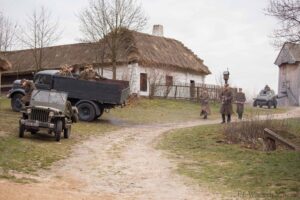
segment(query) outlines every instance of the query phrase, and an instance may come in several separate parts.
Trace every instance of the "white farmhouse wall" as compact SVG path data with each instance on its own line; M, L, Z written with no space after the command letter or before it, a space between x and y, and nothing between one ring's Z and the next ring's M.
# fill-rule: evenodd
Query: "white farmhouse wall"
M137 63L133 63L126 66L118 66L117 69L117 79L120 80L125 80L129 81L131 93L136 93L141 96L149 96L150 87L149 80L153 75L151 72L152 69L155 69L157 74L161 74L171 76L173 77L173 83L176 84L189 84L193 80L196 84L200 84L205 83L205 77L204 75L200 75L184 72L173 71L162 69L156 68L158 67L153 68L145 67L142 66ZM140 74L142 73L146 73L147 75L148 80L147 85L147 91L140 91ZM107 67L102 69L101 68L97 68L98 73L107 78L111 79L112 77L112 69L111 67ZM165 80L165 76L160 83L165 85L166 78Z
M287 97L281 98L278 100L278 104L282 106L299 106L300 104L300 64L298 63L296 64L286 64L282 65L279 69L279 73L278 92L279 97L285 95L283 94L287 94Z

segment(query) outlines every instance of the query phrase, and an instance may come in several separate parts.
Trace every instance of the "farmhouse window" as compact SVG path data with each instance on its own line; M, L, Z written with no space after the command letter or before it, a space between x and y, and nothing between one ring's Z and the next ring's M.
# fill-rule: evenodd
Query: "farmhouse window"
M168 76L167 74L166 79L166 85L169 86L173 85L173 76Z
M145 73L140 73L140 91L142 91L146 92L147 90L147 74Z

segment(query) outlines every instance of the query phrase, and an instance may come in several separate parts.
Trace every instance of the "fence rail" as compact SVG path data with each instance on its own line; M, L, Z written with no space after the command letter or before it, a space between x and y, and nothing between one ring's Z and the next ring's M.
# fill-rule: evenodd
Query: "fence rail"
M171 98L176 99L185 99L190 100L199 101L202 92L205 90L209 93L210 100L217 101L219 100L219 96L221 91L221 87L217 85L200 84L196 85L163 85L159 84L161 85L152 85L150 88L150 96L155 97ZM234 87L233 91L235 95L236 90Z

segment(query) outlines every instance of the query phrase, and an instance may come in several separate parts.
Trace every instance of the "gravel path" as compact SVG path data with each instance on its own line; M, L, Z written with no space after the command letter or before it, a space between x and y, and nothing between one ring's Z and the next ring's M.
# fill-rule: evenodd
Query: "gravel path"
M9 182L4 180L0 180L0 199L28 199L33 200L42 199L46 200L59 199L92 199L148 199L173 200L221 199L218 195L209 193L205 188L201 188L194 184L187 178L177 175L174 171L176 164L166 158L164 154L154 148L156 140L165 132L174 129L190 127L207 124L214 124L219 123L219 120L210 120L206 121L200 120L198 121L175 124L154 125L142 126L124 127L117 131L109 133L103 136L95 137L75 146L73 152L70 157L54 164L50 171L41 172L37 179L39 183L24 184L20 184ZM283 114L277 115L273 118L284 118L300 116L300 109L298 108Z

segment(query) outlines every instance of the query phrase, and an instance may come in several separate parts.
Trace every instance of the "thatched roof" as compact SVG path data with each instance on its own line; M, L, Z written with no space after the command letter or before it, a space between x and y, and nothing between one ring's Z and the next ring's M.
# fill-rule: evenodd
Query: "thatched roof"
M191 71L195 73L207 75L210 74L208 67L203 64L203 60L199 58L189 49L180 42L176 40L163 37L154 36L142 33L130 31L127 31L124 46L118 59L118 63L121 64L127 63L133 60L144 66L151 67L162 67L177 68L178 70ZM44 69L55 69L64 64L81 66L86 64L90 64L106 66L111 64L110 58L108 53L103 51L106 47L99 50L98 46L93 43L79 43L77 44L63 45L44 48L43 52L44 56L42 67ZM12 63L13 68L9 71L10 73L32 71L36 70L32 50L20 50L18 51L6 52L6 59Z
M0 58L0 72L6 71L11 69L12 67L11 63L5 59L1 57Z
M283 64L295 64L296 62L300 62L300 44L289 43L285 43L282 48L277 58L276 59L275 63L277 66L281 66Z

